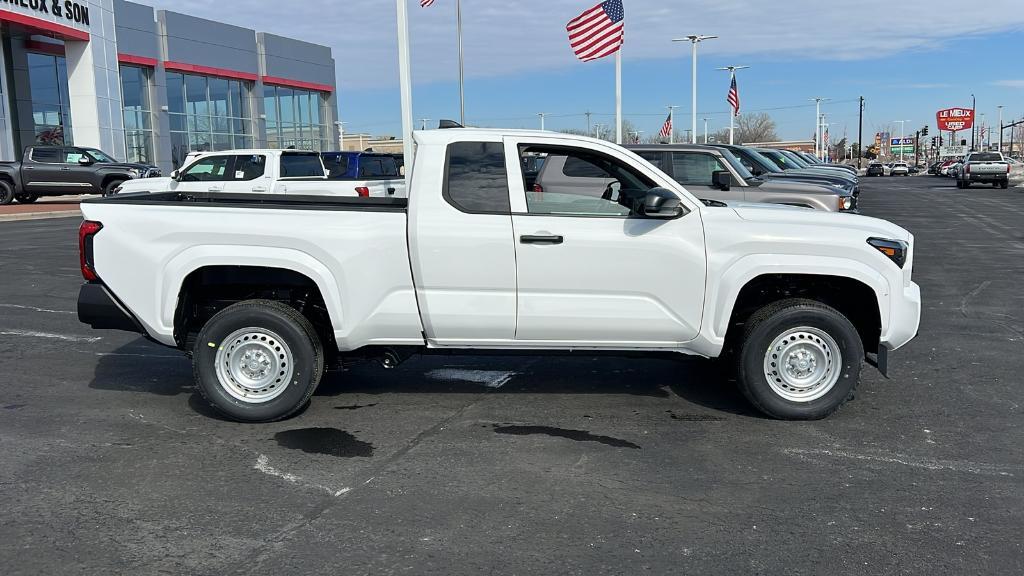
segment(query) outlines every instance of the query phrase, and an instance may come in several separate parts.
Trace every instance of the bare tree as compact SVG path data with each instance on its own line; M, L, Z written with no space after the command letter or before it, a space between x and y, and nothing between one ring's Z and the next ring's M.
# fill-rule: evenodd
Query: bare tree
M776 123L767 113L756 113L754 114L748 114L739 116L736 120L735 133L734 137L737 143L752 142L769 142L779 140L776 130ZM726 142L728 137L728 132L726 129Z

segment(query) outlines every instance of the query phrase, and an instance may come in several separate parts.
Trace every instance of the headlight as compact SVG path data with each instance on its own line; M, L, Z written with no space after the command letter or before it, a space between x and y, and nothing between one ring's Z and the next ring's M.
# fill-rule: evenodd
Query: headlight
M142 175L142 170L134 168L132 168L127 171L131 176L133 178L140 178Z
M906 262L909 245L906 241L889 239L877 238L868 238L867 243L876 249L895 263L901 270Z
M851 210L854 204L852 196L842 196L838 198L839 210Z

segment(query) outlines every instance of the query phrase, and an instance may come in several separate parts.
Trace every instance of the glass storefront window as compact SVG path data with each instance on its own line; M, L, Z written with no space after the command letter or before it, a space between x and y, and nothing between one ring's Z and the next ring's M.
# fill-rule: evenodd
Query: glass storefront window
M50 145L73 144L67 80L66 62L64 57L55 55L34 53L29 52L27 56L29 71L35 139L35 144Z
M218 77L168 72L168 105L172 146L172 161L178 168L189 151L216 151L252 147L250 132L251 114L246 105L247 94L251 89L251 83Z
M326 115L323 108L326 104L324 95L319 92L272 86L264 86L264 104L266 119L268 146L275 148L293 148L303 150L325 151L333 148L328 127L321 123Z
M154 163L153 150L152 112L149 94L149 70L141 67L127 66L121 65L120 70L121 86L127 157L128 162Z

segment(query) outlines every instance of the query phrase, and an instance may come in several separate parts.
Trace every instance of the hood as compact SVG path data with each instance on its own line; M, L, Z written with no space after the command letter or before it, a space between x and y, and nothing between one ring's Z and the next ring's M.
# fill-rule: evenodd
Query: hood
M829 184L823 181L796 179L769 179L757 186L757 190L762 192L806 194L829 195L850 195L850 187L846 186L842 187Z
M806 226L830 229L860 230L869 236L910 241L911 236L908 231L888 221L861 215L819 211L793 207L783 207L779 209L776 205L743 203L730 206L740 218L746 221L773 224L785 228Z
M145 171L156 169L158 169L158 166L138 163L97 163L96 166L102 168L125 169L135 169Z

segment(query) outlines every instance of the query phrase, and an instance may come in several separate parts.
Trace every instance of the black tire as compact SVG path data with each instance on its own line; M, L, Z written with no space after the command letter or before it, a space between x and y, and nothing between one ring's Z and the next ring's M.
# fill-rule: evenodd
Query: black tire
M768 305L756 312L746 323L737 360L737 379L740 390L753 406L770 417L787 420L813 420L827 417L853 396L859 380L864 351L860 335L850 321L835 309L812 300L802 299L788 299ZM819 397L803 401L787 399L772 388L777 385L769 382L766 371L769 360L767 356L775 340L790 330L806 327L825 334L834 340L842 360L837 365L839 372L834 383Z
M1000 188L1003 189L1008 189L1009 185L1009 181L1007 180L1005 180L1000 183Z
M296 310L279 302L264 300L249 300L229 306L212 317L201 330L196 341L193 356L193 373L196 384L203 397L217 410L232 419L244 422L271 422L289 417L305 406L315 390L324 372L324 355L321 342L311 322ZM222 383L218 368L218 352L224 350L223 362L230 358L232 344L228 339L236 340L237 345L245 346L240 335L232 339L232 334L249 329L269 335L269 342L265 336L262 343L252 339L252 346L270 346L271 354L274 346L280 353L283 347L291 352L291 377L282 383L280 379L259 391L277 395L265 401L243 401L227 390L244 395L242 387L229 381ZM282 377L287 377L287 364L278 364L275 358L272 372L280 368ZM284 385L284 391L271 389ZM286 357L282 352L282 363ZM274 341L275 334L279 342Z
M102 197L107 197L115 195L114 190L123 183L126 181L124 180L118 180L114 179L107 183L102 192Z
M13 187L7 181L0 180L0 205L9 205L14 201L15 195Z
M31 194L26 194L22 193L15 195L15 200L20 203L25 204L29 204L34 203L39 197Z

